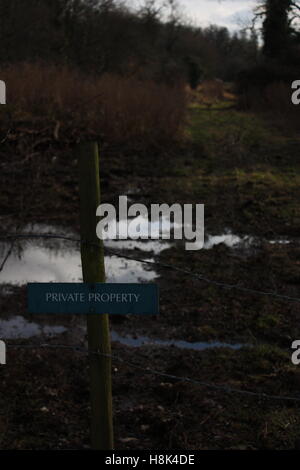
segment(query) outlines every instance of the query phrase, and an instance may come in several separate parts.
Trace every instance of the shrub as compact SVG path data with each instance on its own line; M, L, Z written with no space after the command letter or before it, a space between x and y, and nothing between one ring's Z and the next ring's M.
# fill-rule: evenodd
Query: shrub
M159 144L179 138L182 129L185 114L186 98L184 90L180 85L171 87L149 81L141 81L134 77L124 77L108 74L100 76L82 74L80 71L68 67L52 65L44 65L40 63L20 63L0 68L0 78L6 81L7 89L7 108L12 120L50 120L56 122L59 126L60 131L69 130L74 134L99 136L108 142L116 144L140 145ZM2 119L8 113L2 112Z

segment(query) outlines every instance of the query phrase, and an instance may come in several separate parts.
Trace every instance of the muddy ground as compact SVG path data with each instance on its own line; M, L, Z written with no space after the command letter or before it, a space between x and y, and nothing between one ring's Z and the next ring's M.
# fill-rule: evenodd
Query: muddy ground
M179 243L151 257L157 261L178 266L202 274L204 281L156 265L155 270L160 290L160 315L155 317L111 317L112 328L121 335L144 336L166 340L184 340L192 343L217 341L245 346L239 349L213 348L200 351L147 345L137 348L113 342L113 381L115 444L116 449L288 449L300 447L300 402L228 392L228 388L265 394L300 398L300 369L291 362L291 342L299 337L300 305L298 301L241 291L241 287L298 298L300 278L299 135L277 125L268 118L223 108L206 110L195 104L189 113L185 139L164 149L118 149L101 142L101 178L103 202L116 202L119 195L128 194L133 202L205 203L205 232L216 236L230 231L242 238L250 235L251 243L241 243L233 248L221 243L210 249L189 252ZM81 352L8 347L7 366L1 366L0 421L0 445L2 449L89 449L89 409L88 358ZM79 233L78 200L78 176L74 136L67 134L55 140L51 123L19 122L3 130L1 149L1 187L0 206L2 234L15 229L21 230L29 223L49 224ZM51 323L68 325L68 331L54 338L10 339L9 345L50 343L85 345L84 318L52 318ZM21 314L31 321L38 321L26 313L26 287L1 285L0 310L2 319ZM147 259L150 254L137 249L124 252L139 259ZM177 380L166 375L192 378L207 385ZM234 285L227 289L208 280Z

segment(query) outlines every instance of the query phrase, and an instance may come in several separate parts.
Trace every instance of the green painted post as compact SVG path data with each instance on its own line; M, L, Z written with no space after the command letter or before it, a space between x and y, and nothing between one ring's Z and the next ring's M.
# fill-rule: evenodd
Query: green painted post
M81 253L83 281L88 283L105 282L105 273L103 243L96 235L96 210L100 203L99 158L97 143L91 142L90 143L80 144L77 149L79 165L80 219L81 235ZM108 450L113 448L112 399L111 376L111 357L91 354L90 359L91 415L91 443L93 449ZM89 349L98 351L106 355L111 355L109 324L108 315L99 315L87 314L88 343Z

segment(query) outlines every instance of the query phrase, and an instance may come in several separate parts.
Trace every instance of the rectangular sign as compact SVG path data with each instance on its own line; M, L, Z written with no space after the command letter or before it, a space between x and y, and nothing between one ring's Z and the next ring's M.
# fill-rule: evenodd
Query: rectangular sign
M131 314L144 314L155 315L159 313L159 301L158 286L154 284L102 283L28 283L28 309L29 313L38 314L118 314L122 315Z

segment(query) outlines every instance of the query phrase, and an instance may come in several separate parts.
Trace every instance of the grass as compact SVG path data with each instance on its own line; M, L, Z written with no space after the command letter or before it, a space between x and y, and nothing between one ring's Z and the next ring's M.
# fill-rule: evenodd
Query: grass
M300 198L300 168L299 153L300 139L297 133L280 131L273 122L263 115L231 109L225 109L216 102L214 110L208 110L194 102L190 108L186 135L192 150L174 158L168 172L162 175L164 184L156 190L162 200L171 200L175 191L178 197L187 202L192 201L205 203L208 215L207 224L215 226L218 220L221 226L231 226L245 233L260 233L271 227L278 233L288 233L297 236L300 229L300 211L298 202ZM181 184L178 188L177 177L181 177Z
M275 139L271 129L266 124L263 119L253 113L245 113L234 110L226 110L226 112L221 112L224 108L216 107L215 112L211 111L205 111L202 106L194 106L191 110L191 114L189 130L189 134L193 141L202 143L205 153L209 155L224 154L230 149L234 156L245 151L249 151L263 149L273 144Z

